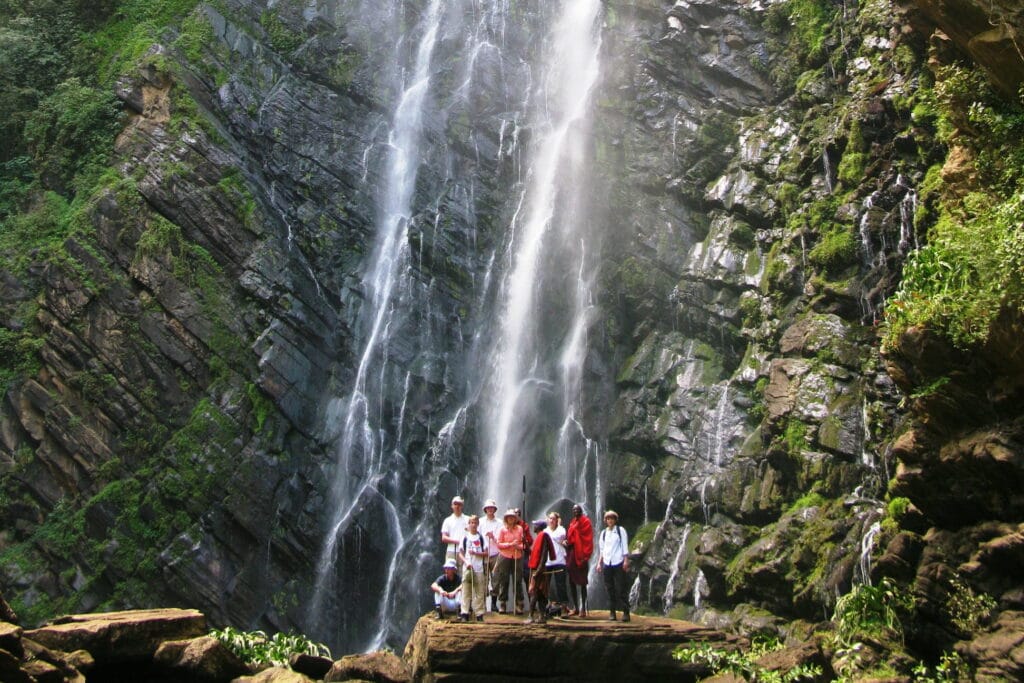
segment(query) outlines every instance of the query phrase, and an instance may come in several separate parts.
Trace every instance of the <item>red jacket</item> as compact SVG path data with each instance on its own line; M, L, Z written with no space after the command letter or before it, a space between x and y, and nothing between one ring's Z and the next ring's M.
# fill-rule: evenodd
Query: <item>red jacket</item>
M555 552L553 542L546 531L542 531L536 538L531 551L528 565L531 570L535 570L545 565L547 560L555 558Z
M572 546L573 551L571 555L572 561L581 566L588 562L593 553L593 531L590 519L585 514L580 517L572 520L568 528L566 539L568 544Z

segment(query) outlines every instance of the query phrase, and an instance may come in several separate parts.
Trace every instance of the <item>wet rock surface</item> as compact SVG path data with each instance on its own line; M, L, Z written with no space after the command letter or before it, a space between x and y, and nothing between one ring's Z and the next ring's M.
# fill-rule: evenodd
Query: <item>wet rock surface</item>
M412 668L412 681L455 680L523 680L572 681L584 676L590 680L611 681L617 680L636 681L657 679L698 680L707 673L702 667L672 659L671 652L684 643L710 643L727 648L741 646L744 640L692 623L653 617L634 617L631 623L609 622L604 612L594 612L588 619L552 619L545 625L524 625L520 619L488 615L484 623L439 622L428 616L419 621L405 649L404 658Z

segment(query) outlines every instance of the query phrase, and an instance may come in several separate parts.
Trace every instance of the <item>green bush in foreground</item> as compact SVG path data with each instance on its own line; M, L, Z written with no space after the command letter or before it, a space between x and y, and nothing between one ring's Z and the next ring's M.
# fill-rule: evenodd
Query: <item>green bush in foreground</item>
M822 675L821 667L814 665L802 665L785 672L769 670L758 664L757 660L769 653L782 648L782 644L775 638L755 638L748 651L729 651L718 649L707 643L679 647L672 653L675 659L683 662L703 665L711 669L713 674L729 673L742 678L747 681L761 683L786 683L804 680L814 680Z
M257 666L267 664L274 666L287 666L291 654L306 654L331 658L331 653L328 647L321 643L316 643L301 634L287 633L278 633L269 637L262 631L245 632L229 627L219 630L214 630L209 633L225 645L248 664Z

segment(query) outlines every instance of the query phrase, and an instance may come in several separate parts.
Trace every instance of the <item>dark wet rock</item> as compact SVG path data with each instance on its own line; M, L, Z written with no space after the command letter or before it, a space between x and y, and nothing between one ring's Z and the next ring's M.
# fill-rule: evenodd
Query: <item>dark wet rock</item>
M289 667L293 670L308 676L313 679L318 680L324 679L332 667L333 663L329 658L312 655L305 653L293 653L289 659Z
M385 652L375 652L361 655L348 655L333 663L328 672L322 676L325 681L337 681L360 680L371 681L377 683L407 683L412 680L412 670L408 663L393 653Z
M249 673L249 668L239 658L217 639L209 635L187 640L163 641L153 655L153 663L156 668L166 672L168 676L191 680L216 682L228 680Z

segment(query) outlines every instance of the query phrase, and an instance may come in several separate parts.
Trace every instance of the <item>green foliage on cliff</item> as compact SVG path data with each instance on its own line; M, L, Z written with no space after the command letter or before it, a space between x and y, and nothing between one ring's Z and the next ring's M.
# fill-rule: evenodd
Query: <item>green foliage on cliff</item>
M901 332L914 325L925 325L943 334L959 347L969 349L987 340L993 321L1005 310L1017 315L1024 313L1024 108L1024 99L1015 103L1002 100L989 86L981 73L956 66L942 69L928 101L936 107L938 133L952 147L957 159L953 176L943 177L930 172L926 188L939 196L939 214L927 234L928 244L907 259L900 288L887 304L887 346L897 346Z

